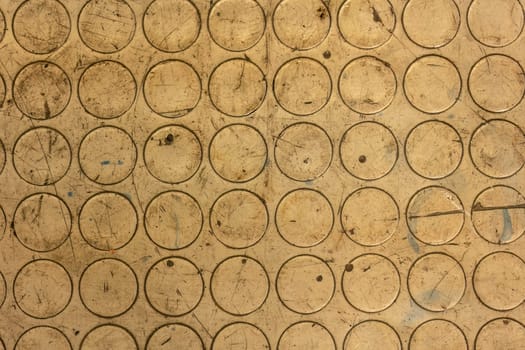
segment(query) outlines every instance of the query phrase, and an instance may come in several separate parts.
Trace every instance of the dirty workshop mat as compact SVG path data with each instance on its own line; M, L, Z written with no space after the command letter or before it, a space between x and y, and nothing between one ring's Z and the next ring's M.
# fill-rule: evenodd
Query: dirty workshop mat
M0 0L0 349L78 349L349 350L440 349L525 350L525 186L525 137L524 10L519 0L31 0Z

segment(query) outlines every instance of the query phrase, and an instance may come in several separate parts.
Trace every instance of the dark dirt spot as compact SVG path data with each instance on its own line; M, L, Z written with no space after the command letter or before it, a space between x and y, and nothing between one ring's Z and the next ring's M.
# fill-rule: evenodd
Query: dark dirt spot
M317 10L318 15L321 20L325 19L327 15L326 10L324 7L319 7Z
M165 139L165 144L167 145L171 145L173 143L174 137L172 134L168 134Z
M247 260L246 258L243 258L241 261L242 264L246 264Z
M327 50L323 52L323 56L325 59L329 59L331 56L331 52L328 50Z
M503 323L506 325L510 324L509 323L509 320L505 319L503 319Z
M174 265L173 261L171 260L167 260L166 264L167 264L168 267L173 267Z
M321 282L323 280L323 276L322 275L318 275L316 278L316 279L317 282Z
M217 220L216 223L218 227L221 227L222 223L220 220Z
M350 263L349 263L345 265L345 271L347 272L351 272L353 269L354 268L352 264Z
M382 20L379 14L375 8L373 7L372 6L372 10L373 18L374 22L377 22L383 24Z
M367 159L365 155L360 155L358 159L360 163L365 163Z

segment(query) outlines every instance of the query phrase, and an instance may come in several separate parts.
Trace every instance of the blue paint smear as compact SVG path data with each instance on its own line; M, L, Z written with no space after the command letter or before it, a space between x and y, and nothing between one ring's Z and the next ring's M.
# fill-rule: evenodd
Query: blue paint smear
M110 161L108 160L103 160L102 162L101 160L101 165L109 165L110 163Z
M131 202L132 197L130 193L123 193L125 197L127 197Z
M67 193L68 197L73 197L73 192L69 192Z
M312 186L313 185L313 181L309 180L307 181L304 182L304 183L309 186Z
M419 254L420 250L418 243L410 231L409 231L407 235L407 239L409 244L413 250L416 254Z
M503 243L503 242L507 242L511 240L513 232L511 219L509 211L506 207L503 210L503 219L504 223L502 233L499 240Z

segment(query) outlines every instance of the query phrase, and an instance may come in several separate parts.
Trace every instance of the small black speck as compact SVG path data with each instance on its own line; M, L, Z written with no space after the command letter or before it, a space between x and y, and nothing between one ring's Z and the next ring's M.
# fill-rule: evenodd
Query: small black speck
M246 264L247 260L246 258L243 258L241 261L242 264Z
M173 143L174 137L171 133L167 135L165 139L165 144L167 145L171 145Z
M74 333L75 336L77 336L81 333L80 332L79 330L75 330Z
M221 227L222 224L220 220L217 220L216 223L218 227Z
M503 319L503 323L506 325L510 324L509 323L509 320L505 319Z
M329 59L331 56L331 52L328 50L327 50L323 52L323 56L325 59Z
M352 264L350 263L349 263L345 265L345 271L347 272L351 272L353 269L354 268Z
M167 260L166 264L167 264L168 267L173 267L174 265L173 261L171 260Z
M322 275L318 275L316 278L316 279L317 282L321 282L323 280L323 276Z
M365 155L360 155L358 159L360 163L365 163L367 159Z
M47 63L45 63L44 66L44 68L48 68L49 64Z

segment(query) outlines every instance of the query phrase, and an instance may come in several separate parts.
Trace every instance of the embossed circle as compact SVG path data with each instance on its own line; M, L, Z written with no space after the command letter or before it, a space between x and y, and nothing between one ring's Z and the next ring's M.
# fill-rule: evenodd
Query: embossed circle
M342 277L342 291L347 302L355 308L360 311L371 313L379 312L387 309L395 302L400 292L401 282L401 277L395 265L387 258L381 255L375 254L365 254L352 259L345 267Z
M221 63L214 69L209 78L208 89L211 102L220 112L233 117L240 117L247 116L256 111L262 104L266 95L267 87L266 79L264 74L258 66L247 59L234 58Z
M2 307L6 299L8 291L7 287L7 283L3 274L0 271L0 308Z
M501 113L514 109L522 100L525 93L525 73L520 63L511 57L499 54L492 54L482 58L473 65L469 74L468 83L469 92L473 100L478 106L487 111L495 113Z
M79 228L82 236L90 246L96 249L107 251L117 250L123 247L131 241L137 229L138 218L135 208L129 199L125 196L116 192L101 192L89 198L83 205L80 210L79 217Z
M210 210L210 226L216 238L225 245L231 248L237 249L246 248L254 245L260 241L264 235L268 227L269 221L269 215L264 200L255 193L245 190L232 190L222 194L214 203Z
M146 344L146 350L163 350L169 348L178 348L188 350L205 350L204 345L202 340L198 333L193 328L181 323L171 323L162 326L155 330L149 337Z
M250 181L262 173L268 160L267 145L265 139L257 129L249 125L243 124L232 124L224 127L218 131L211 140L208 152L210 163L214 171L222 178L228 181L239 183Z
M525 261L513 253L500 251L492 253L482 258L477 265L473 274L473 287L476 294L480 301L486 306L492 309L500 311L505 311L513 309L521 305L525 299L525 286L522 282L525 278Z
M465 219L465 214L463 206L458 196L454 193L446 188L435 186L430 186L420 190L414 194L409 203L407 208L406 215L408 226L412 234L419 240L424 243L432 245L440 245L448 243L457 237L463 227Z
M419 306L428 311L439 312L453 308L461 299L465 293L466 285L466 277L461 265L457 260L446 254L442 253L429 253L418 258L412 265L409 270L407 279L408 283L408 291L413 301Z
M21 311L33 318L44 319L54 317L63 311L67 306L71 300L73 287L71 278L64 267L53 261L45 259L38 259L29 262L22 267L18 272L14 280L13 287L13 293L15 301Z
M374 350L378 349L387 350L397 350L402 349L401 340L398 334L394 328L385 322L377 320L368 320L361 322L352 327L345 337L343 344L343 350Z
M173 250L185 248L189 246L196 240L202 229L204 219L202 211L197 200L185 192L177 191L168 191L159 194L153 198L146 208L144 216L144 223L147 235L154 243L163 248Z
M78 18L78 27L79 35L84 44L93 50L102 53L113 53L121 50L127 46L131 41L135 33L136 25L136 20L134 12L125 0L90 0L82 8Z
M423 177L430 179L440 179L451 175L459 166L463 156L463 146L460 134L449 124L436 120L431 120L417 125L410 131L405 142L405 156L410 167L414 172Z
M427 2L424 0L410 0L404 7L402 19L404 29L409 39L418 45L430 49L443 47L452 41L458 32L460 25L460 11L454 0L435 0L431 2Z
M166 183L175 184L187 181L194 176L202 162L202 147L196 134L191 130L181 125L168 125L155 130L148 138L144 147L144 160L146 167L150 174L158 180Z
M331 18L329 10L325 3L321 0L281 0L275 9L272 18L273 29L279 41L293 50L307 50L317 46L327 37L331 23Z
M372 187L363 187L353 192L346 198L340 211L341 224L344 231L351 240L363 246L375 246L383 244L387 241L398 231L400 214L398 206L393 197L388 193L378 188Z
M289 326L288 328L284 330L279 339L277 346L277 350L290 350L294 349L309 350L315 350L319 349L328 350L336 350L335 340L333 336L326 327L319 323L310 321L300 321Z
M495 349L520 350L525 342L525 325L515 319L503 317L501 318L497 318L489 321L481 327L476 336L474 343L475 350L491 350Z
M48 193L35 193L25 198L18 204L13 217L13 230L18 240L27 248L37 252L48 252L58 248L67 240L70 235L72 226L72 216L70 210L64 201L55 195Z
M286 308L297 313L306 314L311 314L319 311L329 304L335 292L335 278L331 269L325 261L316 256L310 255L298 255L287 260L280 268L277 274L276 283L276 288L279 298Z
M214 3L208 15L208 30L213 41L218 45L227 50L234 51L244 51L249 49L256 45L263 36L266 28L266 20L264 11L260 4L255 0L221 0Z
M201 27L200 13L192 1L186 0L155 0L150 3L144 14L143 21L143 26L145 37L152 46L159 50L172 53L182 51L188 49L198 38Z
M391 37L396 24L396 18L392 4L387 0L346 0L339 9L338 16L338 26L343 39L353 46L363 49L373 49L385 44Z
M124 130L113 126L103 126L94 129L84 136L79 147L79 159L80 167L83 172L90 180L103 185L109 185L121 182L131 174L135 166L137 158L137 150L134 142L130 135Z
M0 42L4 39L6 30L7 30L7 25L6 21L5 16L2 10L0 10Z
M284 240L290 244L301 248L311 247L319 244L327 238L333 228L334 220L334 215L332 207L328 199L319 191L303 188L291 191L284 195L277 206L275 214L275 224L279 233Z
M398 158L398 147L396 139L392 131L380 123L372 122L362 122L354 125L347 130L342 137L339 149L340 157L344 168L353 176L363 180L375 180L385 176L392 170Z
M219 330L213 339L211 346L211 350L229 350L237 344L242 344L246 350L266 350L270 349L269 340L262 330L252 324L244 322L235 322L225 326Z
M13 99L18 109L25 115L33 119L41 120L48 119L55 117L64 111L69 102L71 94L71 84L68 77L62 68L53 63L45 61L39 61L28 64L19 71L14 79L13 88Z
M381 112L389 106L393 100L396 93L397 87L396 77L390 66L390 64L372 56L362 56L351 61L344 67L339 78L339 91L344 102L349 108L357 113L364 114L373 114Z
M135 101L137 90L137 85L134 77L127 67L118 62L109 60L97 62L91 65L83 72L78 84L78 93L80 101L85 110L92 115L98 118L105 119L110 119L119 117L129 110Z
M473 132L469 146L469 152L475 167L482 173L487 176L500 179L512 176L522 169L525 163L525 134L519 126L511 122L500 119L495 119L482 124Z
M525 231L525 197L513 188L502 185L497 185L484 189L476 198L472 206L471 218L474 228L479 235L489 242L496 244L507 244L513 242L521 237Z
M404 77L404 92L410 104L419 111L430 114L435 114L443 112L452 107L458 100L460 96L462 83L460 74L455 66L451 61L444 57L436 55L426 55L418 58L409 65Z
M275 97L279 105L287 112L301 116L307 116L315 113L322 109L328 102L331 94L332 84L330 76L327 69L319 62L313 59L305 57L299 57L291 60L283 64L278 70L274 78L273 87Z
M136 340L130 331L119 325L113 324L104 324L95 327L88 332L82 340L80 346L80 350L100 350L101 348L115 350L138 350L138 346Z
M79 284L79 292L83 305L90 311L98 316L107 318L120 316L128 311L134 304L138 296L138 283L136 275L132 268L127 264L120 260L112 258L105 258L93 262L81 273Z
M147 272L144 284L145 294L150 305L158 312L167 316L181 316L187 314L197 307L203 297L204 289L204 283L200 270L190 261L181 257L167 257L156 262Z
M71 148L65 136L55 129L44 127L31 128L25 132L16 140L13 151L13 161L16 172L21 178L29 183L40 186L54 184L64 177L70 166L71 162Z
M283 174L296 181L310 181L320 177L327 171L331 163L333 155L332 142L325 130L318 126L311 123L302 122L293 124L285 128L279 135L275 143L274 154L276 165Z
M183 61L173 59L160 62L153 66L148 72L144 81L144 98L149 107L156 113L164 117L173 118L181 117L191 112L197 105L201 96L201 83L199 75L192 66Z
M466 336L460 328L453 322L443 319L433 319L424 322L417 327L410 336L409 343L409 350L440 350L445 349L468 350L468 344Z
M63 350L71 350L73 349L69 340L62 331L56 328L48 326L36 326L25 331L18 339L13 349L16 350L50 349Z
M27 51L36 54L47 54L56 50L64 45L69 36L71 28L71 21L67 10L62 3L56 0L25 0L17 9L13 17L13 35L20 46Z

